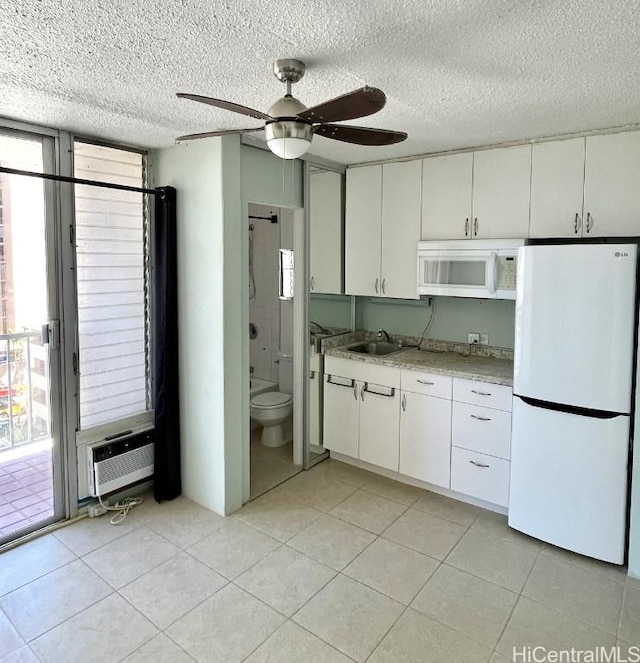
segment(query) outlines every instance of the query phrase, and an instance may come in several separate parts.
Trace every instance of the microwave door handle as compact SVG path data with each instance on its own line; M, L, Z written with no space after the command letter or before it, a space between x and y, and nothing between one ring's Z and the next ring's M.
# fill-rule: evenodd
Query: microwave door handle
M489 264L489 268L488 289L490 295L494 295L496 291L497 265L497 260L498 256L497 252L491 252L488 260Z

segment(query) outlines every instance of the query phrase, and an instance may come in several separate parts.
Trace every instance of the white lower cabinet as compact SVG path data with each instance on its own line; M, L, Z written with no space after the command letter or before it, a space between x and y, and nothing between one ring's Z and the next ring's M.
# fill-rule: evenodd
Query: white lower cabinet
M403 391L401 398L399 473L445 488L450 488L451 413L451 400Z
M399 409L399 389L368 383L360 383L359 454L359 458L364 461L397 472L399 465L399 454L398 435L400 414Z
M469 495L496 505L507 506L509 494L509 473L510 463L506 460L456 447L452 447L451 456L451 489L463 494Z
M354 379L325 374L324 391L324 422L323 440L325 448L358 459L359 404L358 397L358 384Z
M451 459L451 489L503 507L508 506L509 490L512 391L510 387L454 378L453 385L452 442Z
M505 459L510 459L510 449L511 413L458 402L453 402L452 429L452 445Z
M508 387L408 369L398 369L360 361L328 356L325 361L324 392L324 421L323 444L326 449L396 472L401 476L409 477L502 507L508 506L509 484L512 388Z

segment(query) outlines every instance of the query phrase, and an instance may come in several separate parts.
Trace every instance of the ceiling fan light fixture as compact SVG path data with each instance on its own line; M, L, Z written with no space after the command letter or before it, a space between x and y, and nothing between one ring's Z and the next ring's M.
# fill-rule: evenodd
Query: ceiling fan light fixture
M284 159L295 159L300 157L307 152L311 145L313 134L313 127L309 124L296 119L284 119L273 122L268 122L265 127L267 144L271 151L277 156Z

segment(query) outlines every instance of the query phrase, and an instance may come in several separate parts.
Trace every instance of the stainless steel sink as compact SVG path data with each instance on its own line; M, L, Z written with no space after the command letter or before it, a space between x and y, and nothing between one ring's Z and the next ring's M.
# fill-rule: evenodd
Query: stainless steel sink
M402 350L403 348L400 344L384 341L373 341L364 343L347 348L348 351L372 355L383 356L388 355Z

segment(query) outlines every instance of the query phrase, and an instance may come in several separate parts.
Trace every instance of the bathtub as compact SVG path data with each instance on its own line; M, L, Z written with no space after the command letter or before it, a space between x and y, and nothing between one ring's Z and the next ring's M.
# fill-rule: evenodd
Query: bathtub
M263 393L276 390L277 388L277 383L270 381L252 377L250 379L250 399L257 395Z

